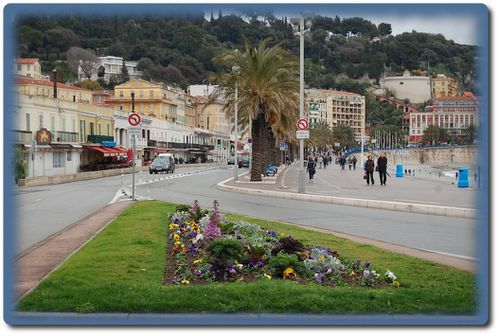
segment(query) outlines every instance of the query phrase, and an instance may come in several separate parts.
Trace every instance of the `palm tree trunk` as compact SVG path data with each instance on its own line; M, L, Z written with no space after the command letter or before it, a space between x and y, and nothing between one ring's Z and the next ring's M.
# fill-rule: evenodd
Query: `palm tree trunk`
M251 177L250 181L262 181L261 175L265 166L267 141L268 133L265 117L263 113L259 113L256 119L252 121L252 136L253 140L252 149L252 158Z

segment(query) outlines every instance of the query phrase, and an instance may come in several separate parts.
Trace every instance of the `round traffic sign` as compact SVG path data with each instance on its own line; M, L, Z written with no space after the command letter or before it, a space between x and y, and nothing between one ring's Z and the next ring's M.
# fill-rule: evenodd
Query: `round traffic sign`
M129 115L128 120L130 124L130 125L135 126L139 125L141 121L141 118L139 114L133 113Z
M247 142L249 143L247 144L252 144L253 141L252 138L248 138Z
M307 130L309 126L308 119L306 118L302 118L297 121L296 125L299 130Z

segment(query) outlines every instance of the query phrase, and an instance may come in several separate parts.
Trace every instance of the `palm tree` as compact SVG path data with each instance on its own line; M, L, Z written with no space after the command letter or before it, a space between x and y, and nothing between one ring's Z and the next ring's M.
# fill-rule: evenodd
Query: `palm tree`
M225 97L225 110L228 115L232 115L234 108L236 82L238 86L238 124L251 124L253 142L252 153L251 181L261 181L261 174L267 164L272 163L278 153L278 138L283 138L290 142L295 138L294 131L294 124L298 118L299 78L299 70L297 58L277 45L269 48L270 39L264 39L255 47L246 39L244 52L234 51L227 51L216 57L214 61L230 68L236 64L240 70L236 73L225 73L217 76L216 81L220 86L212 95L210 99Z
M336 143L340 143L341 146L350 146L354 144L355 142L354 132L352 128L350 126L346 125L341 125L341 124L334 127L333 126L332 133L332 137L334 142Z
M331 130L326 122L322 121L310 128L310 138L306 142L307 146L312 147L325 147L333 143L333 135Z

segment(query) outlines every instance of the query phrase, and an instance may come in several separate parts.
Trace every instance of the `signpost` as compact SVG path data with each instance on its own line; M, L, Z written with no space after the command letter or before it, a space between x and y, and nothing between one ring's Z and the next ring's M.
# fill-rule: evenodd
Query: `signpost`
M309 122L307 118L301 118L297 121L296 125L298 130L305 131L303 130L308 130L309 126Z
M129 115L128 120L131 126L128 131L131 131L132 139L133 147L132 152L133 156L132 163L132 200L135 200L135 166L136 144L136 139L138 135L140 135L141 130L140 129L140 125L141 119L140 115L136 114L134 110L134 95L133 91L131 94L132 108L131 114Z

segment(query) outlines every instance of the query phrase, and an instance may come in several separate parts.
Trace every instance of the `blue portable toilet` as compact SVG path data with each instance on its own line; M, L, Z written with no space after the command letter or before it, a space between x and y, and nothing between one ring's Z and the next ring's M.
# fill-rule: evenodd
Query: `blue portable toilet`
M468 172L468 168L466 167L461 167L460 169L459 167L458 183L458 187L461 188L467 188L469 187Z
M401 164L397 164L396 169L396 177L403 177L403 165Z

